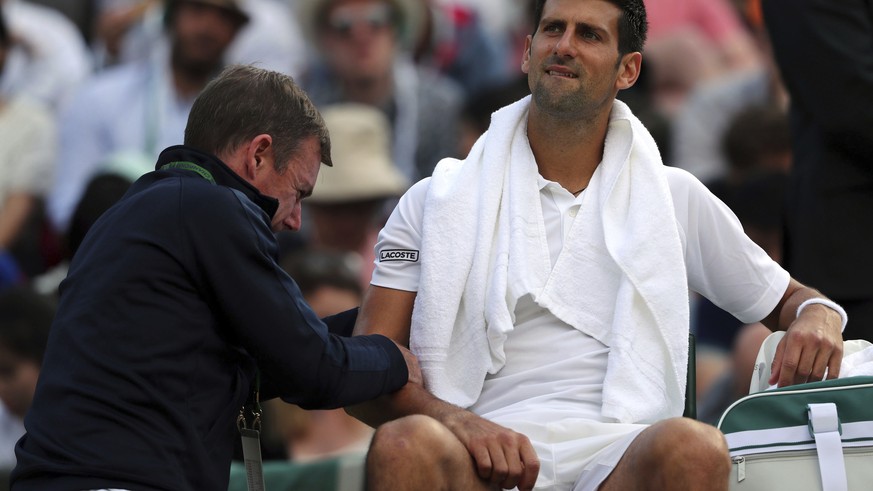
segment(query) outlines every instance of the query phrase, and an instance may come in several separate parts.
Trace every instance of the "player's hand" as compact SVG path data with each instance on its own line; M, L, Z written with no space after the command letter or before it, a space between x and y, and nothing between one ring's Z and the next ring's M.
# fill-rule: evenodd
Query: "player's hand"
M814 304L806 307L801 311L801 315L790 325L785 335L778 345L774 356L769 383L773 384L777 382L779 387L823 380L827 368L827 379L838 378L842 360L843 344L841 329L841 317L837 312L823 305Z
M503 489L511 489L516 487L521 491L531 491L536 481L540 467L540 462L529 440L525 435L516 432L480 417L469 411L461 410L448 415L442 422L454 433L465 446L473 458L480 478Z

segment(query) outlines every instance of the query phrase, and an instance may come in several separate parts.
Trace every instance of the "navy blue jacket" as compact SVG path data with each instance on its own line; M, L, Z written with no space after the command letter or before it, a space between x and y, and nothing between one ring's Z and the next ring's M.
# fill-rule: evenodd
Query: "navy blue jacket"
M394 391L405 384L408 374L402 354L389 339L378 335L346 338L329 334L327 326L308 307L294 281L277 265L277 242L269 224L278 202L257 192L215 157L178 145L162 152L156 171L141 177L121 200L98 220L77 252L66 280L61 285L59 309L52 329L33 405L25 420L27 433L16 445L18 464L12 476L14 491L122 488L137 490L226 490L237 430L235 420L250 392L257 368L261 369L263 398L276 395L307 408L341 407ZM191 170L162 167L172 162L192 162Z

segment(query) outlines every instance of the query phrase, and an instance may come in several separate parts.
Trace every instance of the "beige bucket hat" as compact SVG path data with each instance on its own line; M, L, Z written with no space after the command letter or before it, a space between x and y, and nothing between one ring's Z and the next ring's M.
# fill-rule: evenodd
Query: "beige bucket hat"
M388 120L382 112L374 107L355 103L344 103L326 107L321 113L330 134L332 159L334 167L321 167L312 195L306 202L317 204L332 204L401 196L410 183L396 167L391 156L391 132Z

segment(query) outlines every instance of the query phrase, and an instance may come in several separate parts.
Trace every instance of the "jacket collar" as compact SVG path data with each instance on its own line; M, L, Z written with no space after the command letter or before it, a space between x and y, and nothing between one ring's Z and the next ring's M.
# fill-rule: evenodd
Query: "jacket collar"
M261 208L272 219L278 208L278 200L260 193L258 189L246 181L215 156L198 150L189 146L177 145L166 148L160 155L156 165L156 170L160 170L173 163L191 163L204 170L215 184L231 188L240 191ZM178 165L173 168L195 173L209 180L207 176L193 169L188 169L183 165Z

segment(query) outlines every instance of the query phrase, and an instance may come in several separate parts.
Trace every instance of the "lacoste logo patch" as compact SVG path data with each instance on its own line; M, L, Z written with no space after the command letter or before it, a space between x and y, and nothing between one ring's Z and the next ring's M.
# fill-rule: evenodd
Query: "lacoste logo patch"
M417 262L419 258L419 251L415 250L384 250L379 252L379 258L380 262L391 261L396 261Z

